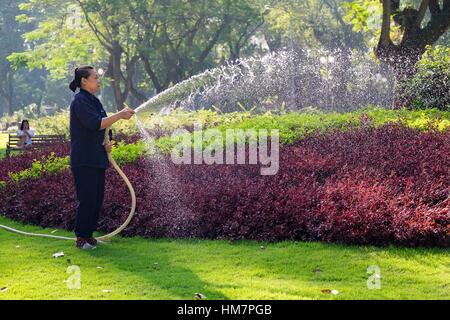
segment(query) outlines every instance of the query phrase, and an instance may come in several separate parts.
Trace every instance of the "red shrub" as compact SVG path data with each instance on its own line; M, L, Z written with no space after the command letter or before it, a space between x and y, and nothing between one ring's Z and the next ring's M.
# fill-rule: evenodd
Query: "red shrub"
M40 160L49 156L53 152L58 157L63 157L69 155L70 149L70 142L64 143L57 143L30 150L25 149L18 154L14 154L13 156L6 158L0 159L0 181L4 181L8 180L8 172L18 172L25 169L30 168L34 160Z
M8 180L8 172L18 172L25 169L30 168L34 160L40 160L49 156L53 152L56 157L64 157L70 155L70 143L69 141L65 143L56 143L31 150L25 149L18 154L14 154L14 156L0 160L0 181L4 181ZM139 135L126 135L119 131L117 134L113 134L113 140L123 142L127 144L134 143L141 139Z
M314 240L360 244L396 244L410 246L427 245L450 246L449 184L450 178L450 132L421 132L396 125L387 125L377 129L369 127L324 135L314 135L283 148L280 153L280 169L275 176L261 176L258 165L174 165L168 157L157 161L141 159L136 163L124 166L124 171L135 188L137 199L137 215L124 233L128 236L139 235L147 237L188 237L271 240ZM68 171L56 176L50 176L18 186L8 185L0 195L0 203L4 204L2 212L9 217L42 225L73 229L75 202L72 178ZM128 190L114 170L107 170L106 198L99 226L100 230L111 231L118 227L127 216L130 203Z

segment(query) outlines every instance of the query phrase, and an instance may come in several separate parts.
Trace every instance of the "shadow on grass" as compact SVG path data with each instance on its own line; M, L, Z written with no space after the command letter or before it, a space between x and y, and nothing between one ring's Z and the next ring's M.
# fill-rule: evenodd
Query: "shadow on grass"
M169 253L170 246L166 246L165 241L160 241L156 240L151 243L146 244L141 238L136 239L122 238L117 241L113 241L107 244L99 245L98 250L90 251L86 251L91 255L97 258L106 259L117 268L133 275L141 278L145 286L146 282L149 286L157 286L168 294L173 299L194 299L195 293L199 292L205 295L209 299L216 299L225 300L230 298L214 288L223 288L223 283L219 285L215 285L204 281L194 272L188 268L173 263L173 253ZM131 250L130 248L130 241L134 242ZM128 243L123 243L124 239Z

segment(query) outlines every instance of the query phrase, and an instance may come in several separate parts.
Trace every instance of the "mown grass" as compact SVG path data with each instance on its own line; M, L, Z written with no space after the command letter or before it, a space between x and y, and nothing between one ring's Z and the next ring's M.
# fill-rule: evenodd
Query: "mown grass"
M211 299L450 299L450 258L447 250L443 249L349 246L334 244L294 242L262 243L251 241L239 241L235 242L188 239L183 240L130 238L115 237L110 243L99 246L95 251L83 251L76 249L71 241L40 238L19 235L0 229L0 299L193 299L194 293L199 292ZM372 265L380 267L381 289L368 289L367 284L368 277L367 268ZM66 272L71 265L79 266L81 274L81 289L69 289L66 282L72 274ZM49 233L54 230L25 225L0 217L0 223L31 232ZM337 295L322 293L324 289L339 290ZM65 257L53 258L52 254L63 250ZM59 229L54 235L72 235L68 232Z
M3 159L5 157L6 151L6 145L8 141L8 134L6 133L0 132L0 159Z

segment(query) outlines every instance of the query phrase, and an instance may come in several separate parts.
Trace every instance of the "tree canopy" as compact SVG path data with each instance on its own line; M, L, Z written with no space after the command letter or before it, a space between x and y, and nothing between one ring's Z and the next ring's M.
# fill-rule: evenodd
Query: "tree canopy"
M450 25L450 0L304 0L92 0L12 0L0 9L0 32L3 46L0 50L0 70L4 76L0 79L0 114L12 112L31 104L37 105L39 111L42 105L65 108L71 93L65 88L73 76L74 67L80 64L90 64L104 71L102 97L115 109L121 109L125 100L135 106L173 85L207 69L246 57L284 49L327 49L356 50L373 53L376 58L392 67L398 77L414 74L415 65L429 45L438 44L448 45L450 37L447 31Z

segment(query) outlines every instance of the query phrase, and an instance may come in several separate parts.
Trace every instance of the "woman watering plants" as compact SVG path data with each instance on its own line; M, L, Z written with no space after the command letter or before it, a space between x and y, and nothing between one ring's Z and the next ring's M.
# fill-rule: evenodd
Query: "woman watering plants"
M71 140L70 165L75 183L77 199L75 234L77 238L76 246L81 249L92 249L96 247L97 241L93 236L99 217L99 213L103 203L105 182L105 171L109 166L107 152L111 152L111 143L104 144L105 129L121 119L128 120L135 114L133 109L127 107L108 117L100 101L94 94L100 87L100 82L96 70L90 66L81 66L75 69L74 78L69 87L74 93L78 87L80 91L75 94L70 106L70 132Z

